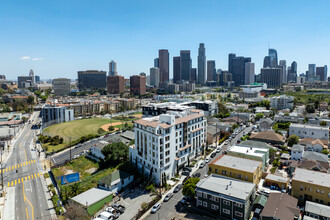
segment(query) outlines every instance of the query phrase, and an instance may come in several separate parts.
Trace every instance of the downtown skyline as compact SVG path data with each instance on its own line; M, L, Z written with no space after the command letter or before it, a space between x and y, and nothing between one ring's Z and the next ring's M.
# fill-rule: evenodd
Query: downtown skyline
M204 43L206 51L206 60L215 60L217 69L228 70L228 53L234 53L238 56L250 57L255 65L255 73L258 74L263 65L263 59L268 53L268 46L277 50L279 60L286 60L288 64L296 60L298 67L298 74L305 72L308 68L308 64L315 64L319 66L330 65L329 58L327 54L330 49L328 42L330 31L327 22L329 18L325 11L330 5L327 1L307 2L300 6L298 1L282 4L278 3L274 6L271 2L251 1L247 3L243 1L223 2L209 1L207 5L195 0L186 6L187 0L174 4L160 2L153 5L151 1L145 1L141 4L129 1L120 2L108 1L100 1L97 5L84 0L79 6L75 1L66 4L64 0L45 4L41 1L34 1L30 4L23 2L18 5L7 1L0 11L0 29L7 30L0 37L2 43L0 73L6 75L8 79L15 79L20 75L27 75L31 68L42 79L65 77L77 79L77 71L93 69L108 71L109 61L114 60L117 64L118 74L127 78L132 75L142 72L149 74L149 69L154 66L154 58L158 57L158 49L168 49L170 64L169 68L170 78L173 78L173 56L180 56L180 50L190 50L193 68L197 68L197 60L199 43ZM159 7L169 14L158 12ZM197 12L201 16L194 16Z

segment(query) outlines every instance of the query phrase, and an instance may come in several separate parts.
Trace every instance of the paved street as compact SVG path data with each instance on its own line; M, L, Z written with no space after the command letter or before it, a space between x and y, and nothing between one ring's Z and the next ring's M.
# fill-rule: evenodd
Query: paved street
M185 207L179 201L183 198L182 191L181 189L178 193L174 193L174 196L167 202L163 202L161 199L161 203L162 207L157 213L153 214L150 213L143 219L148 220L168 220L174 217L177 219L197 219L202 218L206 220L208 218L204 216L199 216L195 214L185 212ZM241 132L227 145L222 144L220 147L221 147L221 151L213 158L211 158L210 162L214 160L221 155L222 155L223 152L227 150L227 147L236 143L238 139L239 139L243 136L243 132L247 133L251 131L253 127L247 127ZM196 172L194 173L201 173L201 179L205 177L204 176L208 171L208 167L206 164L206 166L202 168L198 168Z
M33 219L52 219L51 216L48 204L49 202L46 197L46 189L43 174L43 169L35 150L31 150L34 148L33 141L34 130L31 130L30 126L26 125L21 135L17 140L13 147L13 151L4 166L3 173L5 192L4 219L8 220ZM32 117L36 120L38 113L34 113Z

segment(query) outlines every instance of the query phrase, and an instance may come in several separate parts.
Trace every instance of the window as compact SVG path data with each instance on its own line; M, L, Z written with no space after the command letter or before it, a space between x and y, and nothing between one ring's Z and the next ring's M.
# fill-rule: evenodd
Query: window
M300 186L300 190L303 191L303 186Z
M223 204L228 205L230 205L230 202L226 200L223 200Z
M211 209L214 210L218 210L219 207L217 205L211 204Z
M209 168L209 172L212 172L212 168L210 166Z
M202 201L200 200L198 200L198 205L202 205Z
M222 212L226 214L230 214L230 210L226 209L222 209Z
M320 192L319 189L316 189L316 192L319 193Z
M239 217L243 217L243 214L241 212L235 211L235 216Z
M203 198L207 199L208 197L206 193L203 193Z
M215 173L218 173L218 169L215 169Z
M203 206L206 207L207 207L207 202L203 202Z
M227 175L227 171L223 170L222 173L223 175Z

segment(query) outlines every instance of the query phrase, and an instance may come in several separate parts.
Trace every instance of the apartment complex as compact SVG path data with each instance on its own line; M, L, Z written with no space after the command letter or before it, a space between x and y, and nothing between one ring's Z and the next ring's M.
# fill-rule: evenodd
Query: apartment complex
M162 175L165 174L167 179L171 179L180 168L187 164L191 159L196 157L206 143L207 124L203 111L191 109L186 111L180 112L170 111L165 114L157 116L140 119L134 122L135 140L135 146L130 146L129 153L131 162L137 165L138 169L142 171L146 175L151 175L157 185L161 183Z
M280 95L282 96L277 96L271 97L271 108L274 108L279 110L288 109L292 109L293 107L293 103L294 97L292 96Z
M292 178L292 183L291 181L292 189L292 196L298 199L300 204L304 204L306 200L327 205L330 205L330 174L321 172L314 171L298 168L296 168Z
M115 75L113 76L108 76L107 79L107 92L110 94L117 94L124 93L125 89L124 82L124 77L119 75Z
M49 122L53 124L61 123L64 122L73 121L74 119L74 113L72 109L68 109L64 106L46 105L45 104L41 110L41 114L43 123L45 123Z
M324 140L328 140L329 138L329 128L328 126L324 127L320 126L314 126L303 124L291 124L289 130L289 135L295 135L301 138L310 138Z
M224 218L229 219L236 219L241 220L249 219L251 208L252 203L255 198L256 185L251 183L240 181L214 174L212 174L205 179L203 179L199 182L196 187L196 194L197 198L196 202L196 206L202 209L207 210Z
M261 179L262 175L262 162L233 156L226 155L222 155L209 164L209 172L220 175L227 176L232 178L241 180L254 183L254 184L258 184Z
M146 78L145 76L135 75L130 77L130 92L133 94L138 95L142 95L146 94Z

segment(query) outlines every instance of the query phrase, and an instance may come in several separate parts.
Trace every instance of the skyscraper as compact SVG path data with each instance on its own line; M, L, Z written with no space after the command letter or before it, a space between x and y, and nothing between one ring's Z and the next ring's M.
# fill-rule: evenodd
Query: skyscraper
M114 76L118 75L117 70L117 65L115 61L111 60L109 63L109 76Z
M175 56L177 57L173 57L173 83L179 83L177 82L181 80L180 71L180 56Z
M206 63L206 59L204 43L200 43L198 51L198 84L202 84L201 85L205 84L205 79Z
M91 89L95 89L106 88L107 86L106 81L107 83L107 80L106 71L91 70L87 70L85 71L78 71L78 87L80 91L87 89L87 90Z
M309 64L308 66L308 70L307 79L312 76L315 76L316 74L316 64Z
M251 62L251 58L240 57L236 57L236 55L234 54L229 54L229 73L233 74L232 75L232 78L236 86L243 85L245 84L245 63L250 62Z
M215 81L216 79L215 80L216 76L216 70L215 61L213 60L208 60L207 63L207 81Z
M154 61L154 67L160 68L159 67L159 58L155 58Z
M29 73L29 75L32 79L31 78L31 83L32 85L30 86L34 86L35 84L35 80L34 71L31 69Z
M327 81L327 65L326 65L322 67L316 67L316 76L317 74L320 78L320 81Z
M138 95L142 95L146 94L146 78L147 77L138 75L134 75L130 77L130 92L133 94Z
M268 88L276 88L281 86L282 78L282 68L272 68L266 67L268 68L262 68L261 71L261 80L260 78L261 83L266 83Z
M296 82L297 76L297 64L294 60L291 64L291 65L288 69L287 82Z
M154 86L158 88L159 87L160 77L159 68L155 67L151 68L150 69L150 85Z
M117 75L113 76L108 76L107 79L107 92L110 94L117 94L124 93L125 91L124 81L125 81L123 76Z
M268 55L270 58L270 65L271 69L272 67L276 67L278 66L278 62L277 51L274 49L270 49L269 48Z
M181 50L180 53L180 74L181 80L188 81L190 81L191 69L191 63L190 50Z
M271 63L270 56L265 56L263 64L263 68L270 67L271 67Z
M160 78L160 82L168 82L169 80L169 53L167 49L162 49L160 50L159 51L159 60Z
M255 81L255 64L251 62L246 62L245 65L245 85L253 84Z
M197 68L193 68L192 67L191 72L190 82L195 83L197 80Z
M279 67L282 68L282 75L283 73L282 77L282 81L281 84L286 83L287 83L287 71L286 60L280 60L279 63Z

